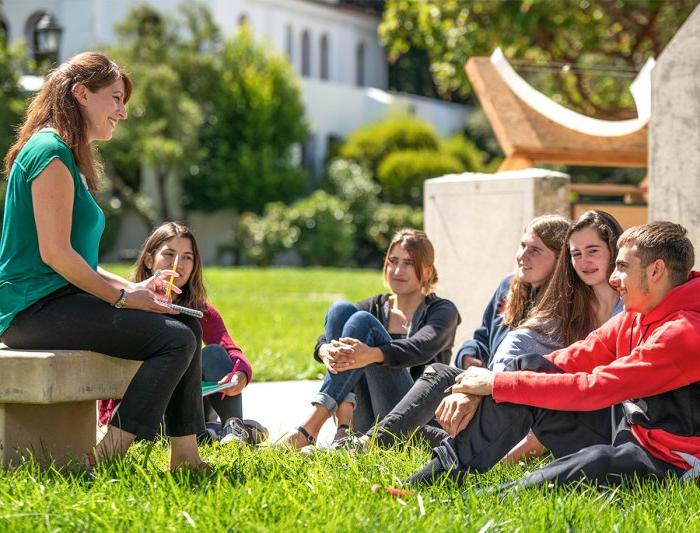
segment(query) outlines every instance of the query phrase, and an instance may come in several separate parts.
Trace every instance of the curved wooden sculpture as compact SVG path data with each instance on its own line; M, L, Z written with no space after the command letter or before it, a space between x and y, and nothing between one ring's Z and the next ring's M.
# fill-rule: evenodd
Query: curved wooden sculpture
M650 115L650 73L654 64L653 60L648 61L631 87L638 113L637 119L617 121L605 121L585 116L561 106L533 88L513 70L498 48L490 58L480 57L471 58L465 67L468 76L506 157L499 170L511 170L531 167L538 163L553 163L588 166L647 167L647 125Z

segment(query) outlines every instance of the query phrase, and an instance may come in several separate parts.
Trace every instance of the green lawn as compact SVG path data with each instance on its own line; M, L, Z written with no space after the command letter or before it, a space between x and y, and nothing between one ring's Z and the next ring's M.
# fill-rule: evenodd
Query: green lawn
M340 453L309 458L277 450L211 446L202 446L202 456L216 467L216 474L200 477L167 474L165 445L158 441L145 470L142 466L148 444L137 442L123 464L100 467L92 478L80 469L43 469L29 462L12 471L0 471L0 531L171 531L175 530L320 532L353 531L700 531L700 492L696 484L656 483L619 490L600 490L589 487L531 490L501 499L497 496L478 494L476 490L520 477L527 467L497 467L488 474L472 477L461 490L451 481L400 499L369 491L373 483L392 484L416 470L429 458L429 447L418 443L358 456ZM282 379L315 376L322 368L311 363L311 350L329 303L340 298L355 300L382 290L378 272L319 269L280 269L262 270L209 268L206 273L212 302L221 310L232 333L253 360L257 379ZM123 266L113 270L126 273Z
M618 490L601 490L590 487L530 490L501 499L495 495L477 495L477 489L515 478L524 472L523 467L497 468L488 474L471 478L461 489L449 481L398 500L385 493L371 493L372 483L390 484L412 472L428 458L427 446L403 446L359 456L338 453L308 458L288 452L202 446L203 456L218 468L215 474L199 477L165 473L165 447L157 444L146 471L140 465L146 445L139 442L124 464L98 468L94 479L83 472L43 470L29 463L10 473L0 472L0 531L190 531L302 531L306 532L371 531L584 531L699 531L700 493L696 484L664 483Z
M230 333L252 362L256 381L316 378L322 375L323 367L313 360L312 353L318 335L322 333L325 314L330 304L338 299L346 299L354 302L383 291L381 272L374 270L308 269L259 269L206 267L205 280L211 302L221 312ZM113 265L105 267L123 275L128 275L128 267Z

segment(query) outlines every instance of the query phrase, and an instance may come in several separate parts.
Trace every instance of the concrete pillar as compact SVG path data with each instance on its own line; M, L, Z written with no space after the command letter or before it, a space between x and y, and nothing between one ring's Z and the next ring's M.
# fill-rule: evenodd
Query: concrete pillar
M696 249L696 268L700 267L700 129L698 121L700 117L700 31L700 6L692 13L662 53L652 73L652 109L649 133L649 173L650 179L649 220L668 220L679 223L688 229L690 238Z
M46 405L5 403L0 405L0 464L5 467L20 464L23 456L28 457L30 452L34 459L43 465L48 465L53 461L58 467L72 460L80 460L82 456L96 445L96 402L92 400L88 401L58 403Z
M514 257L524 228L533 217L554 212L569 218L569 178L566 174L542 169L528 169L490 174L467 173L426 180L424 189L425 229L435 247L437 268L439 277L438 294L451 300L457 305L462 319L455 342L455 352L463 342L471 337L474 329L480 325L483 311L498 284L514 267Z

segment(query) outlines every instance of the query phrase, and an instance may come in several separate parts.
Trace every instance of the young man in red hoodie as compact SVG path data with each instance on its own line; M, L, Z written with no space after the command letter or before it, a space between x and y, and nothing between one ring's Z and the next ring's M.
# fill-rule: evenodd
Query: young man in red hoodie
M627 229L618 240L619 251L610 283L621 296L626 309L581 341L543 357L529 355L519 358L509 372L496 373L473 366L457 377L452 393L469 395L479 405L466 429L446 440L435 450L435 456L422 470L409 478L408 483L431 482L444 471L459 476L469 472L485 472L498 462L531 429L557 460L511 484L519 488L548 482L563 483L580 480L614 485L628 478L663 478L670 475L694 477L700 473L700 358L700 272L690 272L694 262L694 249L682 226L668 222L655 222Z

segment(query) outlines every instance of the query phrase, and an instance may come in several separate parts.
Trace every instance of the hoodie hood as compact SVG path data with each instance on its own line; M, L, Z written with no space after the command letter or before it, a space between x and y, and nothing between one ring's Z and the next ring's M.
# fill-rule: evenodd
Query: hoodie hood
M700 313L700 271L692 271L688 281L676 287L669 291L659 304L646 315L641 317L641 325L643 326L655 323L663 320L670 315L683 311L687 311Z

